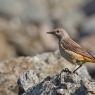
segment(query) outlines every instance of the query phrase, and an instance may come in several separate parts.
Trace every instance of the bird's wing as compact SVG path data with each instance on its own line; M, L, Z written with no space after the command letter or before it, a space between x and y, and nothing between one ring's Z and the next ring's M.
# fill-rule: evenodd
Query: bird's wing
M84 49L79 45L71 39L68 39L60 42L63 43L61 45L66 49L72 51L76 53L84 56L85 57L92 58L90 59L94 58L95 58L95 57L92 56L88 51Z

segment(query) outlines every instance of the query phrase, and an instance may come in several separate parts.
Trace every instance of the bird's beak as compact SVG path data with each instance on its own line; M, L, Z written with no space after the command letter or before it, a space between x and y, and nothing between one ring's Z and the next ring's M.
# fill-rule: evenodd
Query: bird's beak
M55 34L55 32L46 32L49 34Z

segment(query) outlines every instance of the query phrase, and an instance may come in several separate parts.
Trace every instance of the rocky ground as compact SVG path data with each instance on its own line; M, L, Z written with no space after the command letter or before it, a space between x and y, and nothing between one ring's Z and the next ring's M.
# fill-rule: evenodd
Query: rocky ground
M75 67L76 66L74 66L63 58L62 56L61 58L59 51L57 51L55 52L46 53L32 57L23 57L19 58L11 59L7 61L3 62L0 63L0 95L17 95L18 92L21 95L23 92L26 93L25 95L27 95L27 93L28 89L37 87L37 89L34 89L33 93L38 89L40 90L39 87L40 86L43 90L43 87L45 87L46 89L41 91L44 93L47 93L45 92L49 91L49 94L46 95L53 95L54 94L50 94L51 92L51 90L50 89L58 87L60 87L56 90L53 91L59 91L59 93L61 89L64 89L60 81L60 85L51 82L54 81L59 78L57 77L60 75L58 75L63 68L70 68L68 69L72 71ZM92 79L91 78L88 73L84 65L81 69L77 71L78 75L74 74L70 74L70 77L73 76L72 80L75 82L79 82L78 84L74 83L74 84L76 87L76 85L80 87L82 84L80 84L80 81L82 78L82 82L84 83L85 81L85 79L90 83L92 82L88 81ZM64 74L65 74L64 71L61 79L65 84L64 77L65 79ZM85 85L89 91L90 87L91 86L86 86L86 83ZM51 85L51 88L47 88L49 86L48 81ZM50 78L51 79L46 78L48 75ZM78 78L78 80L77 79L74 80L74 76L76 78ZM32 94L34 95L39 95L39 94ZM43 86L41 86L42 84L42 82L44 86ZM41 94L41 95L45 95L47 94ZM69 85L69 82L66 84ZM62 93L65 93L63 90ZM83 77L84 77L83 80L82 77ZM71 86L73 85L71 84L70 84ZM91 85L93 85L92 84L88 84ZM74 88L76 90L74 86L73 90ZM23 89L23 90L21 89L22 87ZM91 90L93 90L92 87ZM28 94L28 95L32 95L30 94ZM68 75L67 73L66 76ZM72 89L70 89L71 90L72 92ZM29 92L30 93L32 90ZM82 94L85 95L87 94ZM18 82L18 86L17 84ZM38 85L39 85L38 87L37 86Z
M36 72L31 70L26 72L21 76L20 77L18 81L19 89L19 95L95 95L95 82L93 82L87 77L86 76L82 77L75 73L75 74L68 71L69 70L64 69L63 72L62 72L51 77L49 76L44 79L45 80L40 81L39 78L40 78L39 73Z

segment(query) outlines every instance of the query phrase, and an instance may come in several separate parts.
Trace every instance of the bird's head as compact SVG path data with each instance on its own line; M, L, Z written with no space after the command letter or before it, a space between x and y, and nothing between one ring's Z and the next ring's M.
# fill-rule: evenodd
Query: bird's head
M67 32L63 29L62 28L58 28L53 30L50 32L46 32L49 34L51 34L55 36L59 39L62 39L63 37L63 39L68 38L69 38L69 36Z

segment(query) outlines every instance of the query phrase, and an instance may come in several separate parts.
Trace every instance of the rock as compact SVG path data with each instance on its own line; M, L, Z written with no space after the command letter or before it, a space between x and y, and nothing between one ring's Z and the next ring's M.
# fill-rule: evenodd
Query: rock
M87 63L89 64L86 64L86 66L88 70L89 73L93 79L94 81L95 79L95 64L91 63Z
M41 81L41 78L40 78L40 73L38 73L37 71L29 70L29 71L23 73L22 76L20 76L20 80L18 80L18 83L20 88L23 88L23 90L25 90L26 91L29 88L37 84ZM27 80L25 81L25 80ZM23 87L24 87L24 88Z
M60 73L60 71L64 68L69 68L69 70L73 70L75 67L76 66L70 63L65 59L62 57L61 56L58 50L54 52L45 53L38 55L37 55L33 57L26 57L14 58L13 60L13 58L4 62L1 62L0 65L0 94L3 95L17 95L18 91L17 81L20 76L20 79L22 79L22 82L18 82L21 84L21 87L25 86L25 88L20 92L23 92L23 90L27 90L30 87L41 82L48 76L52 76L56 74L56 73ZM85 72L86 68L85 70L83 67L79 69L82 71L78 74L80 75L84 77L84 76L88 78L86 79L91 79L89 75L86 74L88 74L86 70ZM31 81L33 81L32 85L31 82ZM27 70L27 74L26 72Z
M91 75L90 77L88 70L86 66L88 65L86 64L85 64L78 70L77 71L78 75L82 76L81 77L81 78L85 76L86 77L89 79L91 79Z
M51 77L51 76L46 77L44 80L40 81L37 79L39 79L37 74L35 71L31 71L31 70L26 72L22 75L21 76L18 81L19 81L18 84L20 88L20 90L23 89L23 92L19 92L19 95L94 95L95 93L95 83L90 81L89 80L86 76L82 78L77 74L71 73L67 71L66 73L65 69L61 74L61 75L59 74L55 75ZM34 72L36 73L28 73L30 72ZM26 90L26 86L28 87Z
M14 58L13 60L13 58L7 61L3 62L0 63L0 94L3 95L17 95L18 90L17 81L21 73L25 72L26 71L31 69L37 71L35 72L33 71L32 73L31 71L28 73L32 74L33 73L34 75L34 79L36 75L35 73L38 72L37 76L39 73L40 78L36 77L36 79L34 83L38 83L41 80L45 78L46 76L55 74L62 70L65 67L71 68L73 67L72 64L71 64L63 58L61 57L59 52L57 51L53 53L46 53L32 57L26 57ZM31 80L32 75L30 78ZM38 79L38 82L37 81Z

